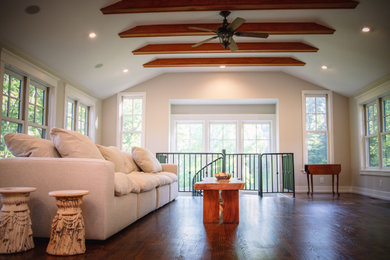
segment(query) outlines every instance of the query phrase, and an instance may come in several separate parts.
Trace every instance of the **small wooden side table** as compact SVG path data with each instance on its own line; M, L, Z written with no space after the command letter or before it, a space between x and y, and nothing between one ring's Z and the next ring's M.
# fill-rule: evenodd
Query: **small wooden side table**
M0 213L0 254L6 254L26 251L33 248L34 248L33 235L31 224L30 211L28 205L30 199L29 194L37 189L33 187L5 187L0 189L0 193L3 198L3 204Z
M86 252L85 243L85 236L84 221L81 208L82 201L82 197L90 192L86 190L62 190L60 191L55 191L49 192L49 196L52 196L56 198L56 204L58 208L57 213L53 220L51 228L50 240L46 252L52 255L71 255L82 254Z
M334 188L334 177L336 174L337 178L337 195L340 196L339 189L339 175L341 171L341 165L339 164L308 164L306 165L305 166L305 171L307 174L308 191L307 194L310 194L310 186L311 186L311 191L311 195L313 195L313 175L332 175L332 194L335 195ZM310 184L309 181L309 176L310 174L310 179L311 185Z
M222 223L239 223L239 190L244 188L245 184L244 182L238 180L232 179L228 181L207 180L195 183L194 188L197 190L203 190L203 223L219 223L221 219L220 218L221 215L222 219ZM222 200L220 204L219 190L221 193L221 198Z

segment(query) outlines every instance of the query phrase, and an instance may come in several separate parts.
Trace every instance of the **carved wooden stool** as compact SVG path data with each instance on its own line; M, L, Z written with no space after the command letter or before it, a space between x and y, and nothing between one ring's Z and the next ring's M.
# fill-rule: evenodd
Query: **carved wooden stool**
M84 222L81 209L82 199L83 196L90 192L86 190L63 190L61 191L54 191L49 193L49 195L55 197L58 210L56 215L53 220L51 228L50 240L46 252L52 255L71 255L82 254L86 252L85 243L85 235Z
M31 225L30 211L28 205L30 192L37 190L33 187L8 187L4 188L0 188L0 193L3 198L2 202L3 202L0 214L0 254L6 254L25 251L34 248L33 235Z

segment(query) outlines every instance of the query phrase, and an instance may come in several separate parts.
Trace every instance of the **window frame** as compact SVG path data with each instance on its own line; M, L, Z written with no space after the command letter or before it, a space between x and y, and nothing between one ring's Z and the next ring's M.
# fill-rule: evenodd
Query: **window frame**
M142 100L142 127L141 131L134 131L136 132L140 132L141 134L141 147L145 147L145 129L146 108L146 93L144 92L122 92L117 94L117 131L116 146L120 148L122 151L122 126L123 122L122 107L122 102L124 97L134 98L141 98Z
M170 133L170 151L176 152L176 122L198 122L202 121L204 126L203 131L203 139L204 137L203 146L203 152L208 152L210 144L210 135L209 137L210 129L210 122L227 123L236 122L236 141L237 153L243 153L243 123L269 123L271 127L271 139L270 152L277 152L278 150L277 130L276 128L277 120L276 122L277 117L276 114L171 114Z
M390 94L385 94L367 102L361 104L362 118L363 116L362 123L362 136L363 158L363 164L362 171L371 171L386 172L390 172L390 167L384 167L383 162L383 136L389 134L390 134L390 131L385 132L385 118L383 104L384 106L384 100L390 100ZM370 166L369 161L368 140L373 137L378 138L378 166ZM377 133L373 134L369 134L369 124L367 107L372 106L370 105L376 104L377 108Z
M83 92L68 84L65 85L64 106L64 115L63 120L64 118L63 124L65 130L67 127L68 114L67 113L68 109L67 107L69 99L74 102L73 121L73 130L78 132L79 122L79 107L84 106L88 108L88 112L87 125L86 129L87 135L92 141L96 142L96 133L98 126L98 118L96 113L96 109L97 99Z
M303 157L302 155L303 165L308 164L307 136L308 132L327 132L327 152L328 164L332 164L334 161L334 154L333 131L333 95L332 91L316 90L310 90L306 91L302 91L302 134L303 138L302 143L303 147ZM306 97L326 97L327 113L327 131L318 131L306 130Z

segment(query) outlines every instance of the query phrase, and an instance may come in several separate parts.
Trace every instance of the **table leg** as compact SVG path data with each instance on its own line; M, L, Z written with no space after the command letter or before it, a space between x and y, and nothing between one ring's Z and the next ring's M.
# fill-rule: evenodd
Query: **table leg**
M239 223L239 194L238 190L222 190L221 192L222 200L224 205L223 214L222 213L223 219L223 223Z
M337 174L337 192L338 196L340 196L339 189L339 174Z
M313 189L314 191L313 186L313 174L310 174L311 182L311 195L313 195Z
M203 222L206 223L219 223L219 191L217 190L204 190L203 193Z
M332 194L335 195L334 188L334 174L332 174Z
M307 173L307 179L308 191L307 193L309 196L310 192L310 188L309 177L309 173Z

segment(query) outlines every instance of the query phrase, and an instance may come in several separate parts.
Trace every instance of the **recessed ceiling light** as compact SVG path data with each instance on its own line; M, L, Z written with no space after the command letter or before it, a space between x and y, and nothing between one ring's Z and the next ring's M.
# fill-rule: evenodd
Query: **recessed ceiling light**
M127 73L128 71L128 69L126 68L122 70L124 72L122 73Z
M31 5L25 8L25 12L28 14L35 14L39 12L40 11L40 7L36 5Z
M90 32L89 34L89 38L94 39L92 38L96 38L97 34L94 32Z
M226 68L226 66L225 65L221 65L221 66L218 67L222 69Z
M327 70L329 68L325 65L322 65L321 68L323 70Z
M364 32L370 32L371 31L371 27L367 26L363 26L365 27L362 27L361 31Z

